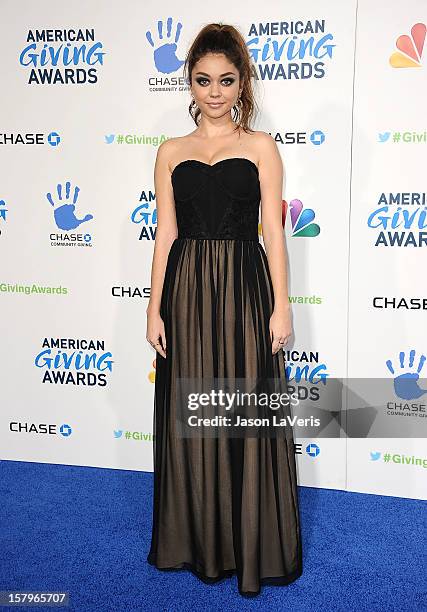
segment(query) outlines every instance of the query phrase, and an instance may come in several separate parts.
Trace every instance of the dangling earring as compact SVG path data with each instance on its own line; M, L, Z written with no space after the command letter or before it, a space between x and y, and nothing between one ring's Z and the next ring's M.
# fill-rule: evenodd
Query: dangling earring
M240 94L239 96L234 106L233 105L234 115L234 119L232 120L236 120L239 116L241 114L242 106L243 108L243 104Z
M193 119L195 120L196 112L197 114L198 107L194 98L193 97L189 106L189 112Z

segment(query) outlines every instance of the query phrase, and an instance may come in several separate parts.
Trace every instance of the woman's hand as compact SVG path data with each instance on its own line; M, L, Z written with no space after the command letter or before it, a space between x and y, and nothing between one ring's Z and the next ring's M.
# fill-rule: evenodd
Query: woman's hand
M285 308L281 309L274 309L270 319L269 327L270 333L270 338L272 342L272 353L275 354L287 344L288 340L292 333L291 316L290 308Z
M157 351L166 359L166 339L164 323L158 311L153 312L147 309L147 328L146 339L153 347Z

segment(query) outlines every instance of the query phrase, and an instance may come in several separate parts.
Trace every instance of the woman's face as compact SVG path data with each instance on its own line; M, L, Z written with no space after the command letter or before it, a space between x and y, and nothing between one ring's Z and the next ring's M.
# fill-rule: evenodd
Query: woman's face
M237 101L240 91L240 87L239 74L234 64L230 63L224 54L218 54L208 53L195 64L192 73L192 82L191 91L196 102L202 113L212 118L218 118L230 112L230 111Z

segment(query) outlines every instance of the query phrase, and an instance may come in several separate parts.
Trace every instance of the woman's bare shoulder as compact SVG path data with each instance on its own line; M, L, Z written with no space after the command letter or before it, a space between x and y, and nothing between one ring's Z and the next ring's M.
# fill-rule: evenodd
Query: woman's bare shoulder
M278 171L283 170L283 161L276 141L269 133L262 131L255 131L253 134L253 143L254 143L258 160L258 166L261 176L265 173L269 174L275 169Z
M262 131L257 131L253 133L254 139L254 143L258 152L260 158L268 159L270 155L279 155L279 150L277 144L274 138L269 133Z
M259 162L263 159L268 158L269 155L274 154L277 150L277 145L273 137L268 133L264 131L258 131L254 130L253 132L247 135L247 144L250 149L254 151L255 156L258 158Z
M253 137L256 144L264 145L266 146L274 144L276 144L274 138L268 133L264 131L254 131L251 136Z
M173 153L179 146L179 144L182 140L182 137L172 137L165 140L159 145L158 150L161 155L165 155Z
M185 149L190 138L191 134L187 135L169 138L161 143L158 148L158 157L164 161L171 162L176 158L180 158L180 152Z

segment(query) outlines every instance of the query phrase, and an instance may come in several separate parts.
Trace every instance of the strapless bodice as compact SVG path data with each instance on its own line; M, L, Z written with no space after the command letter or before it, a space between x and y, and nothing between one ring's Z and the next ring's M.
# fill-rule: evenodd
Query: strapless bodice
M178 232L178 238L223 239L252 240L259 241L258 232L259 208L261 196L258 168L255 163L248 159L235 157L222 160L211 165L201 161L190 159L182 161L174 168L171 177L175 203Z

